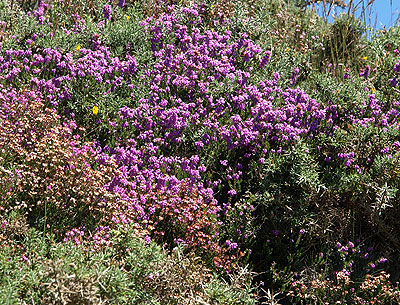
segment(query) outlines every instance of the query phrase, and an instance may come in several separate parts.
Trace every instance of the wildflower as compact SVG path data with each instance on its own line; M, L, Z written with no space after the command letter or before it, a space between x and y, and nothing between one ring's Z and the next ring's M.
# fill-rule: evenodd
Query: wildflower
M123 8L125 4L125 0L119 0L119 1L117 5L121 8Z
M220 160L220 162L223 166L227 166L228 164L228 160Z
M366 61L368 57L366 56L365 56L361 58L363 61Z
M111 5L107 4L103 7L103 15L105 19L110 20L111 20L111 17L112 9Z
M231 243L229 247L232 251L233 250L237 248L238 248L238 244L236 243Z
M76 49L78 52L81 48L81 47L80 45L76 46L75 50Z
M228 190L228 195L233 196L235 196L237 194L236 190L232 189L229 191Z
M361 76L364 77L365 81L367 79L370 73L371 68L369 67L371 66L367 66L364 71L363 71L359 74L360 78Z
M96 106L94 106L92 110L94 115L97 115L99 110L100 109Z
M128 15L126 17L127 20L130 20L131 17Z
M293 70L292 74L291 75L291 85L295 85L300 71L298 67L295 67Z

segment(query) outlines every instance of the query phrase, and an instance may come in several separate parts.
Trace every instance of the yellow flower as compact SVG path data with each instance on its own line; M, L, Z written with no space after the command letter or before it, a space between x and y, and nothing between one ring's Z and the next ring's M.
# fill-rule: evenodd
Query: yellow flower
M127 18L125 19L130 20L131 17L129 15L125 17Z
M365 57L362 57L362 60L366 61L368 57L367 56L363 56Z
M76 46L75 50L76 49L78 52L81 48L81 47L80 45Z
M93 114L96 115L98 114L99 108L96 106L94 106L92 112L93 110Z

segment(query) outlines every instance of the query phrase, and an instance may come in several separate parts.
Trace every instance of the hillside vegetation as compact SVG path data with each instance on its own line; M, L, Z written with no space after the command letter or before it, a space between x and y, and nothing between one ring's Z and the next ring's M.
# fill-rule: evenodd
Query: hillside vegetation
M376 32L354 16L352 1L348 11L330 23L316 14L315 7L323 5L328 13L333 4L326 2L263 0L193 0L117 0L0 0L0 304L400 304L400 241L400 26Z

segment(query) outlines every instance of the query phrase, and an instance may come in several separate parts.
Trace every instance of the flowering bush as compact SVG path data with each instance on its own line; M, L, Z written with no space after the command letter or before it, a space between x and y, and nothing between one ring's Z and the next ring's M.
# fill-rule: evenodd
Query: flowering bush
M118 267L136 271L134 263L127 264L128 251L123 240L129 235L138 236L149 246L155 242L172 251L177 248L200 257L203 264L233 279L247 262L259 275L253 279L266 285L264 297L282 296L284 301L317 302L326 298L333 302L397 302L398 292L387 273L377 273L383 267L396 274L400 245L397 236L399 232L400 114L398 80L400 70L397 26L387 33L374 34L379 43L365 40L363 24L351 16L343 16L326 25L312 10L302 10L279 1L236 2L180 1L43 1L0 2L0 179L0 238L28 264L33 254L26 253L19 239L28 238L29 226L56 236L58 241L95 256L114 251ZM97 302L106 294L108 299L114 290L91 275L88 280L46 284L52 293L69 286ZM332 252L337 240L350 239L357 233L361 240L374 244L378 256L366 255L359 244L349 242ZM159 296L161 292L148 290L152 283L165 284L166 274L151 273L140 287ZM57 259L44 272L51 277L62 271ZM176 292L185 293L185 283L194 277L182 276ZM165 269L174 271L172 259L165 263ZM167 299L179 303L177 295ZM65 294L70 299L79 294Z
M55 231L61 234L74 227L82 227L92 231L98 224L110 223L124 203L118 196L107 191L104 187L117 172L116 165L109 161L98 164L96 152L92 143L82 143L79 139L79 135L74 133L77 127L74 121L67 121L61 124L55 111L44 107L40 93L28 90L23 91L1 88L1 117L2 123L0 127L1 140L0 144L2 177L1 181L2 205L2 210L21 209L27 213L29 222L39 222Z

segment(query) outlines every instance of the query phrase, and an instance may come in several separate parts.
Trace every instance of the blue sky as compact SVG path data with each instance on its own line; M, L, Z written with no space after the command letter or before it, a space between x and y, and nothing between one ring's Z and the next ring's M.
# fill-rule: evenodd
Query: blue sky
M384 25L387 29L395 23L399 16L400 12L400 0L382 0L375 0L373 4L367 7L368 0L364 0L359 6L356 15L358 15L362 12L364 6L365 15L365 19L363 18L366 23L376 28L381 30ZM335 14L337 17L342 10L339 8L337 8ZM353 4L359 3L361 0L353 0ZM319 4L320 8L322 8L323 4ZM345 8L345 12L347 12L347 8ZM346 0L347 4L349 0Z
M382 25L388 28L395 23L399 16L400 10L400 0L392 0L392 4L390 0L375 0L371 6L371 10L373 18L371 25L375 25L374 24L377 20L376 27L378 29L382 28Z

